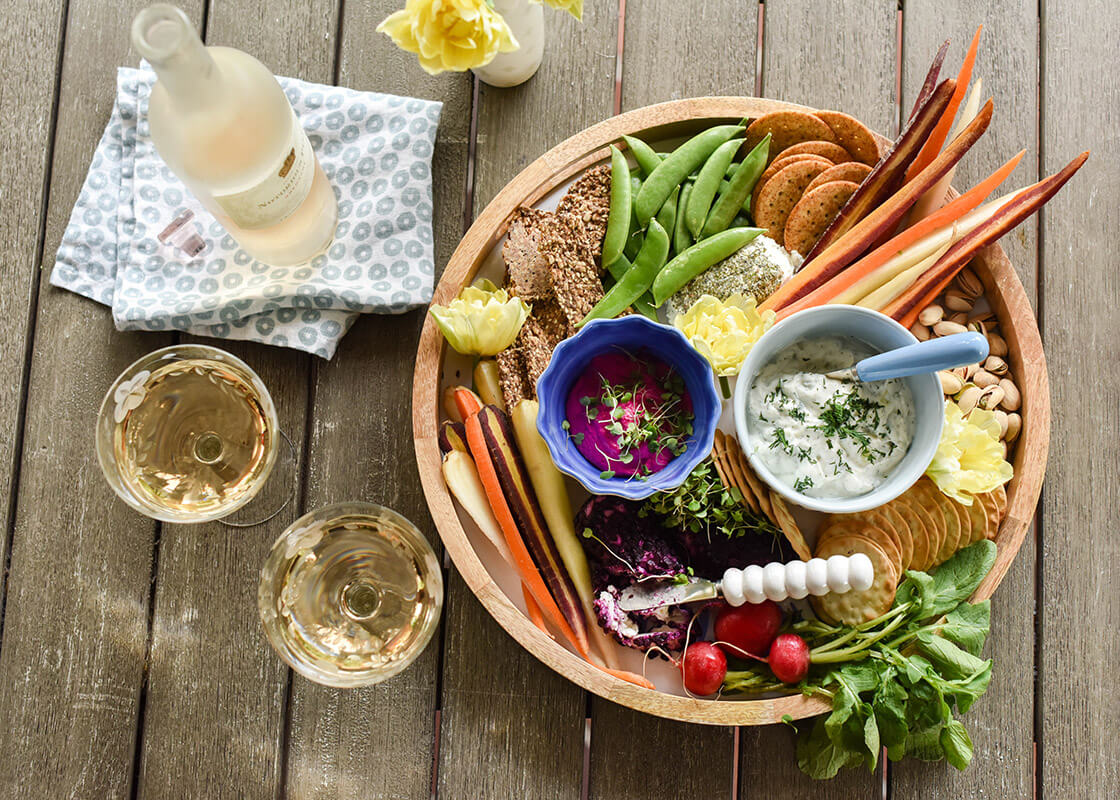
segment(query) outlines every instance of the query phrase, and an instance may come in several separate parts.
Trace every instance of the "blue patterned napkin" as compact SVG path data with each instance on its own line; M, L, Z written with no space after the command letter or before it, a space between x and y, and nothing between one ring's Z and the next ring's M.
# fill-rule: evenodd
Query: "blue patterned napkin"
M313 84L290 78L279 78L339 199L339 224L328 252L298 267L275 267L253 260L183 186L159 157L148 133L147 106L155 75L145 64L141 69L119 68L116 102L58 250L50 282L110 306L118 330L177 330L213 337L248 340L295 348L328 358L359 313L401 313L431 301L434 267L432 223L431 160L442 103ZM178 233L195 234L184 249L158 238L171 222L189 211L193 216Z

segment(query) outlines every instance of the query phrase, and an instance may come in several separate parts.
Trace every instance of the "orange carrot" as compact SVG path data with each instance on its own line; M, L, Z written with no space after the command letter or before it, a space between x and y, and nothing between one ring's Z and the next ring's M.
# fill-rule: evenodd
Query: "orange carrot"
M533 598L532 594L524 583L522 583L522 590L528 616L535 626L548 635L553 638L551 633L547 629L543 615L539 607Z
M1025 154L1023 149L989 176L962 195L895 236L883 245L850 266L809 294L778 311L778 320L802 309L824 304L872 273L898 253L939 228L951 224L980 205L1011 173Z
M632 672L618 669L613 669L597 664L592 664L603 671L615 677L633 684L652 690L656 690L655 685L645 677Z
M906 180L911 180L936 157L949 134L954 119L967 91L976 57L982 25L976 31L960 71L954 92L946 109L929 137L907 171Z
M584 658L590 660L587 646L580 641L556 604L531 557L519 531L503 492L485 441L478 414L473 412L469 417L464 417L468 445L475 460L479 476L495 516L502 530L514 559L514 564L524 585L529 591L546 618L573 646Z
M464 421L481 409L482 405L480 398L471 390L462 386L458 386L453 389L453 397L457 408Z

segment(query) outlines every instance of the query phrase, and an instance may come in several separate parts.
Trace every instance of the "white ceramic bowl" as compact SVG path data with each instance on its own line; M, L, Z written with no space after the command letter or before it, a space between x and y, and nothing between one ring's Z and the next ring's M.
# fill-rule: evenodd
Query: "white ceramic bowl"
M868 493L849 498L820 498L807 496L777 478L751 450L748 437L747 412L750 388L757 373L779 353L799 340L829 336L851 337L862 342L877 353L916 343L916 338L898 323L877 311L848 305L827 305L798 312L781 321L759 339L744 362L737 383L733 400L735 425L740 444L754 470L763 481L788 500L806 508L829 513L853 513L881 506L904 492L922 476L936 452L944 423L944 398L939 380L935 372L903 378L911 391L915 406L915 436L906 454L883 483Z

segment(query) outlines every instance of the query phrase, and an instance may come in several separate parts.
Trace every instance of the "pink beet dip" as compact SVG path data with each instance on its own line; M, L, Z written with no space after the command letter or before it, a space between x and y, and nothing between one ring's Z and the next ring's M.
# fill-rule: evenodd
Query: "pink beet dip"
M564 427L581 454L608 478L617 476L643 478L658 472L686 450L694 416L690 399L682 377L669 365L645 351L632 354L619 350L596 355L573 384L566 399Z

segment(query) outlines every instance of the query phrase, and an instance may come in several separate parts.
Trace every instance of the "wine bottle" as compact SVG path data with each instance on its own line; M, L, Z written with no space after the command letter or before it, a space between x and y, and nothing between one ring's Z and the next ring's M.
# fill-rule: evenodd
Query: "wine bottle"
M163 160L246 251L259 260L276 266L304 263L331 244L337 221L337 203L332 189L285 94L271 72L254 57L234 48L204 45L181 8L157 3L137 14L131 30L134 46L155 70L158 79L151 92L148 113L151 138Z

